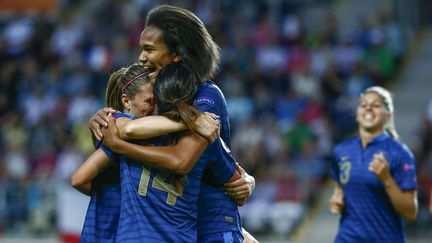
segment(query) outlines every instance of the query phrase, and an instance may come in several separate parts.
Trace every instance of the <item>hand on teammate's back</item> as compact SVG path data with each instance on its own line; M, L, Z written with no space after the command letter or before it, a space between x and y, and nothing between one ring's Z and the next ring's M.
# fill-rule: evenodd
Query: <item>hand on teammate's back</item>
M117 152L115 148L115 145L118 143L116 142L121 140L121 139L117 128L115 124L115 118L110 115L109 117L108 115L108 125L107 127L103 127L101 128L101 132L103 135L103 145Z
M116 110L110 107L106 107L99 109L89 120L88 125L89 123L89 128L91 131L93 135L97 140L101 141L103 137L103 135L101 131L101 127L106 127L108 126L109 118L108 114L111 114L116 112Z
M255 181L254 177L247 174L245 170L237 163L236 162L236 167L241 176L241 178L235 181L231 182L225 184L225 190L228 195L237 201L238 200L244 200L251 195L255 187Z
M196 118L195 122L196 128L196 132L209 141L209 143L212 143L219 137L220 133L220 127L219 116L209 112L204 112Z

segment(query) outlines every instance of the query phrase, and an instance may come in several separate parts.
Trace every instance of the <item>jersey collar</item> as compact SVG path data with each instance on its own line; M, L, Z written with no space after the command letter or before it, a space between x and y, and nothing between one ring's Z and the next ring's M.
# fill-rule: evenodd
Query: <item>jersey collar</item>
M372 139L372 140L366 145L369 146L373 144L382 142L390 138L390 136L387 131L384 131L384 132L377 136ZM358 142L361 144L361 139L359 134L357 137Z
M389 135L387 131L384 131L383 133L379 135L372 139L371 143L376 143L384 141L388 139L389 137Z

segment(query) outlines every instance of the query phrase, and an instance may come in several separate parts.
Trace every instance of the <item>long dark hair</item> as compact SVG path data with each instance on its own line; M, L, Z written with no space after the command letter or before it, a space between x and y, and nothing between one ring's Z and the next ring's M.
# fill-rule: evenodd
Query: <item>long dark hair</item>
M193 133L195 128L194 120L200 113L197 109L192 106L197 87L198 78L192 70L187 65L182 62L176 62L178 63L169 64L163 67L157 77L154 86L154 95L156 99L158 114L165 116L172 120L179 122L183 122L189 129Z
M168 46L169 50L182 58L183 62L191 68L197 76L199 81L203 82L214 75L218 67L220 59L220 49L214 41L202 22L195 14L185 9L168 5L160 5L149 12L146 21L146 26L153 26L163 31L164 34L163 39L164 43Z
M157 113L177 122L183 122L188 128L190 132L195 133L195 127L194 120L201 112L192 106L197 88L198 78L189 66L188 66L181 61L164 66L159 73L154 84L154 95L156 99L157 107ZM182 190L187 181L187 176L173 175L174 186L179 190ZM179 134L173 134L169 136L169 142L175 144L179 138Z

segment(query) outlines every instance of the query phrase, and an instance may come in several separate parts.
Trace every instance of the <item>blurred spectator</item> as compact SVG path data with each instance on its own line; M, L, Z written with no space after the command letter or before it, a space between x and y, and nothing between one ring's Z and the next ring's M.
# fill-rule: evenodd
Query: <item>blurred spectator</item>
M34 28L33 27L33 21L31 17L27 16L22 12L18 12L15 16L10 19L6 24L3 31L3 37L6 41L8 48L8 54L15 56L22 54L26 46L32 37Z
M57 25L52 34L50 41L51 47L53 52L61 57L68 57L80 43L83 37L82 28L79 24L79 22L75 22L70 14L66 14L65 17L59 19L58 25Z
M73 173L81 164L84 160L85 156L76 149L76 145L75 140L71 139L66 141L62 151L60 152L56 162L55 161L56 166L54 174L57 180L62 181L69 182L70 179Z
M22 147L11 144L7 144L4 155L4 160L3 162L5 165L8 177L13 180L19 180L27 178L31 169L31 165L26 153Z

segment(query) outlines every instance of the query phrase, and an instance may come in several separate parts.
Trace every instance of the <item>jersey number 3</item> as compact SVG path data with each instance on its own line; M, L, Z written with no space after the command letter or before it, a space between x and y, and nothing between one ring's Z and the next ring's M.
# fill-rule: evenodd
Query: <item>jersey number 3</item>
M182 196L182 190L178 190L174 185L166 182L166 180L170 174L168 172L164 171L160 171L154 178L152 183L152 187L166 192L168 193L166 201L167 204L172 205L174 206L176 203L177 197ZM146 196L150 180L150 175L151 169L144 166L143 165L143 170L141 176L139 185L138 190L138 194L142 196Z
M346 161L340 164L340 180L341 184L344 184L348 183L350 177L351 163L347 161Z

